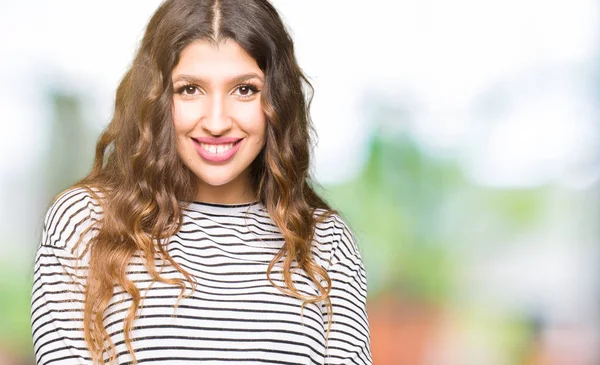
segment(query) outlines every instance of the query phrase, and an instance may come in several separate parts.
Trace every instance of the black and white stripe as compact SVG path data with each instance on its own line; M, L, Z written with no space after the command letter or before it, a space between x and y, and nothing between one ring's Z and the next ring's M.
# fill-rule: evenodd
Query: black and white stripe
M283 294L267 281L266 267L283 243L281 235L261 204L222 205L192 202L185 211L182 229L169 240L168 249L173 258L194 277L197 283L196 290L179 302L178 309L173 309L180 291L178 287L152 281L139 257L134 257L128 268L128 275L140 289L144 297L132 333L134 351L140 364L371 364L368 321L365 304L367 288L363 263L351 232L339 216L334 215L316 228L313 251L316 262L327 269L333 284L331 295L334 313L330 336L326 347L327 314L324 305L307 305L301 312L301 301ZM70 189L58 198L46 213L42 241L36 257L31 309L31 317L35 354L38 364L89 364L91 359L83 337L83 290L88 262L85 242L96 233L95 228L88 232L78 247L74 245L87 227L95 227L102 215L101 207L85 189ZM117 350L119 364L131 364L131 358L124 344L123 323L130 301L121 288L117 288L105 315L104 322ZM317 294L317 288L302 271L292 274L297 289L304 294ZM167 265L161 272L165 278L180 278L181 274ZM280 268L276 267L271 276L275 283L284 287Z

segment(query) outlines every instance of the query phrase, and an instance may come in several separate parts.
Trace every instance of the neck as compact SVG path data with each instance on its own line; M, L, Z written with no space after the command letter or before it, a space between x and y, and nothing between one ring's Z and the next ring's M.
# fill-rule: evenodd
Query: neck
M195 199L196 201L201 202L220 204L240 204L253 202L258 200L256 192L251 187L249 179L236 179L223 185L215 186L201 182L199 186Z

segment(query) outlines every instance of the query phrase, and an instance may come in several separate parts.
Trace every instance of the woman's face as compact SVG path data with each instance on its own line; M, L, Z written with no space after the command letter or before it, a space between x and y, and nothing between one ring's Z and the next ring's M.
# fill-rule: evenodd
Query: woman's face
M216 46L203 40L198 40L185 47L172 73L173 91L173 111L174 124L177 136L177 151L184 164L201 180L196 200L207 202L230 204L252 201L256 199L255 192L251 191L249 167L265 144L266 118L261 106L261 91L264 85L264 75L254 59L234 41L229 40Z

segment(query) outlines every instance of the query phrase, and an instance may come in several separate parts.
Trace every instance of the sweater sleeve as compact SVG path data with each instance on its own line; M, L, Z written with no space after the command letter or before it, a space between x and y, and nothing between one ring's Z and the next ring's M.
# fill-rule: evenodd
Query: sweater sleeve
M86 243L94 232L91 226L97 219L97 206L86 191L82 189L76 189L65 193L55 200L47 212L44 223L41 243L37 250L34 268L34 278L31 301L31 324L36 363L40 365L53 364L91 364L91 357L84 339L83 325L84 292L87 262L84 256ZM77 246L80 237L83 241Z
M328 270L332 283L330 298L332 303L333 315L325 359L325 365L358 364L372 364L372 358L370 348L370 333L366 306L367 288L366 275L362 258L352 234L347 225L339 220L338 239L332 250L331 263ZM324 314L324 321L328 320L328 316Z

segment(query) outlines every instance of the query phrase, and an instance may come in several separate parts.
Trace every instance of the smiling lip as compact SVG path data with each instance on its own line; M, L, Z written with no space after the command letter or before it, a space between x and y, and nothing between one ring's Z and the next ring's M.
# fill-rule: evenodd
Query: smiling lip
M220 138L208 137L202 137L200 138L192 138L195 147L199 155L206 160L212 162L225 162L232 158L236 153L240 147L243 138L238 138L224 137Z

